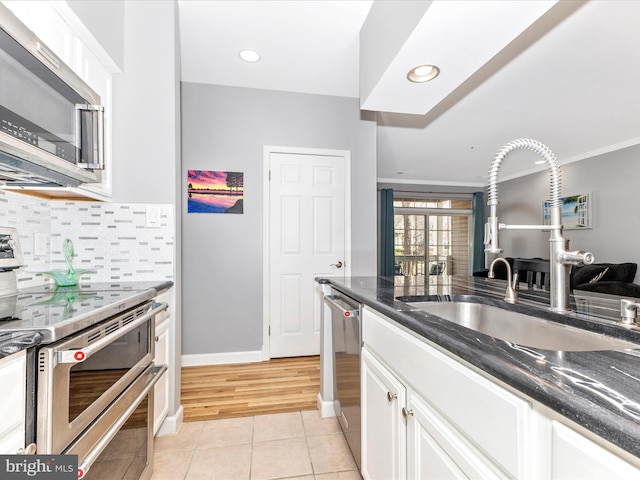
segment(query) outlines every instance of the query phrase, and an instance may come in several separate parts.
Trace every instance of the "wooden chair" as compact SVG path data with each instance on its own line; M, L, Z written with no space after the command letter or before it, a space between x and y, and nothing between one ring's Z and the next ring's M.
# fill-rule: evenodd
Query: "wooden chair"
M523 258L515 258L513 264L513 274L518 274L519 282L525 281L530 288L534 285L537 287L544 287L549 288L550 282L550 264L549 260L534 258L529 259Z

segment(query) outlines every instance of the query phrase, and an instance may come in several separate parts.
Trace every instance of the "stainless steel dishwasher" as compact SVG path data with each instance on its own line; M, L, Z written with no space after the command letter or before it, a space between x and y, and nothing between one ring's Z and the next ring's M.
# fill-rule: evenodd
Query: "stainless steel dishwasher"
M360 363L361 341L361 313L362 305L356 301L338 292L334 291L332 295L325 295L324 300L326 305L330 307L332 320L332 336L334 372L334 410L358 467L360 467L361 451L361 416L360 393Z

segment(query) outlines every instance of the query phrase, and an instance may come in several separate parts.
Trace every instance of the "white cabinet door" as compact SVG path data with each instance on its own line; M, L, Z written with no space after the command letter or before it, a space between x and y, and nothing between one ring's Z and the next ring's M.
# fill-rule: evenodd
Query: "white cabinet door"
M347 204L345 190L345 175L348 171L348 153L334 154L317 151L282 152L278 149L272 151L265 147L268 155L270 178L267 201L269 209L265 213L269 218L268 286L270 334L269 345L271 358L318 354L320 349L320 298L314 295L314 278L321 276L342 276L347 273L346 256L345 213Z
M2 388L2 394L0 400L0 454L15 454L25 446L25 423L26 379L26 350L7 357L0 359L0 384Z
M362 474L365 480L401 480L406 478L406 428L402 415L402 409L405 405L406 397L406 391L403 384L365 349L362 350L362 358Z
M168 372L165 372L154 387L154 435L156 434L161 425L168 413L169 407L169 377ZM156 327L155 363L168 365L169 353L169 320L168 318Z
M408 389L407 446L408 479L431 480L456 479L476 478L485 480L501 478L506 476L498 474L499 470L490 468L487 460L482 458L473 445L456 431L452 427L438 412L412 390Z
M451 479L463 479L467 478L438 442L433 437L429 431L433 429L429 417L430 413L425 404L410 392L409 396L407 432L408 477L414 479L430 480Z
M551 479L570 480L605 479L610 480L621 479L640 479L640 469L631 464L570 428L556 421L552 421L552 436L551 447L552 451L551 468Z

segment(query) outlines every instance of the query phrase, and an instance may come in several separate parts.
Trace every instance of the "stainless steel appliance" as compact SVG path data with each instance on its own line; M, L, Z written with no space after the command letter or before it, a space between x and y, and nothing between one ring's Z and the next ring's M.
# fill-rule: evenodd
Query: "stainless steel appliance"
M35 442L38 454L78 454L79 478L110 479L149 478L152 470L153 432L153 387L167 367L154 365L155 315L167 308L166 304L152 301L157 292L146 282L126 284L92 284L74 287L41 286L17 291L11 269L19 265L20 253L16 230L0 228L0 269L0 291L5 292L0 298L0 333L35 331L43 333L43 344L30 355L34 360L34 391L27 396L35 400L27 409L34 412L37 423L28 427L27 442Z
M104 112L99 95L89 87L4 6L0 3L0 183L16 186L49 186L53 185L76 186L82 183L100 182L104 159Z
M81 332L39 349L37 360L37 440L38 452L64 452L87 429L94 430L99 429L98 439L106 434L112 424L112 419L120 417L127 409L132 398L130 393L126 398L120 398L126 390L135 390L138 395L148 395L152 379L157 375L153 371L155 315L167 308L166 304L155 304L151 301ZM75 445L74 451L83 453L79 458L87 457L92 452L86 447ZM103 414L108 408L110 413L104 425Z
M361 411L360 388L360 354L362 345L361 322L361 313L362 305L356 301L338 292L333 291L332 295L325 295L324 299L325 303L331 310L332 325L332 340L334 371L334 410L358 467L360 467L361 457Z

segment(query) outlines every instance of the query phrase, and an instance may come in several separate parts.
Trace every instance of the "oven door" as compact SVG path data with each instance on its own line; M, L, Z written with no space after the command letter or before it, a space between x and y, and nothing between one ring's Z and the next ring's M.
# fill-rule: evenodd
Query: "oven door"
M141 480L148 479L152 472L153 449L154 385L168 368L164 365L156 366L152 365L103 412L90 427L65 450L64 454L78 455L78 477L87 480Z
M167 308L167 304L150 301L90 328L78 334L41 348L38 355L37 406L37 428L36 437L38 453L59 454L77 437L152 364L154 356L154 345L155 315Z

